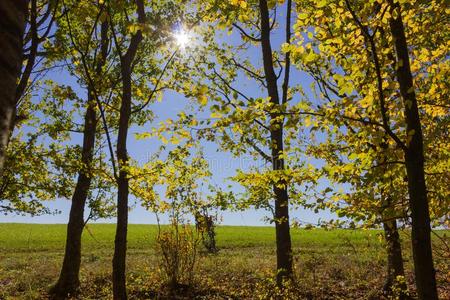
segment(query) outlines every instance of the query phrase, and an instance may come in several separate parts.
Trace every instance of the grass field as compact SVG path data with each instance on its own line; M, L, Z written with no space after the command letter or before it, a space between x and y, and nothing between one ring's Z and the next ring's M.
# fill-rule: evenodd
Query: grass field
M385 271L386 258L381 232L373 230L352 230L292 229L292 235L296 273L295 287L290 295L286 295L285 299L380 299ZM273 227L253 227L219 226L217 230L217 240L220 251L214 255L201 254L197 263L194 291L183 299L269 299L274 293L273 273L275 268L275 255L274 232ZM66 225L22 224L0 224L0 299L45 299L47 290L57 278L63 255ZM155 251L155 240L158 228L154 225L130 225L128 237L128 287L131 299L145 299L164 298L162 276L158 257ZM83 252L81 276L82 286L80 299L111 299L111 262L113 251L115 224L89 224L83 235ZM449 273L449 263L439 251L435 257L441 294L444 298L450 295L448 283ZM414 295L408 234L402 231L407 280L410 284L411 295Z

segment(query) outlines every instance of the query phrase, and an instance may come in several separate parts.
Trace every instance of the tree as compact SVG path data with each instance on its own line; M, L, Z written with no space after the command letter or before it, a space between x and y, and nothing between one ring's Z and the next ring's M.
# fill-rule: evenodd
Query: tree
M415 276L419 299L438 299L435 275L432 256L430 218L424 167L424 156L422 128L413 83L413 78L410 66L410 61L402 16L402 11L399 4L389 0L389 9L392 16L389 20L390 29L395 46L397 57L398 66L396 69L396 76L399 84L400 94L403 101L406 129L409 139L404 152L408 181L408 188L410 204L412 224L412 238Z
M32 72L38 64L36 61L39 55L40 45L47 39L52 27L55 18L55 14L58 4L58 0L45 0L41 1L35 0L21 0L19 1L3 1L0 11L3 17L1 27L1 39L7 42L2 44L0 51L3 55L1 64L2 84L1 91L2 89L0 115L1 120L0 131L0 176L4 165L6 149L15 126L17 122L22 120L27 117L21 113L20 109L22 98L28 94L32 88L33 84L41 73L35 71L36 76L32 77Z
M166 28L172 28L181 11L179 1L164 1L147 8L143 0L136 0L133 4L121 3L106 3L108 19L112 36L113 46L119 58L118 65L120 72L120 105L117 125L116 158L111 148L110 153L113 164L114 176L117 187L117 223L115 241L115 247L113 259L113 291L114 299L126 299L126 244L128 220L129 172L129 158L127 150L128 131L132 121L142 125L152 118L151 111L145 109L154 100L156 95L164 86L162 79L168 69L169 59L161 71L157 68L160 61L156 58L159 49L172 39L167 33ZM132 76L138 74L142 75L136 81ZM133 106L133 99L140 100L137 104ZM158 74L157 79L150 76ZM164 55L162 61L167 60ZM148 39L147 37L151 35L152 39Z
M0 5L0 13L2 16L0 26L0 37L2 41L0 51L1 55L0 74L1 89L0 100L0 175L2 175L5 161L5 156L11 133L11 125L14 121L16 105L16 94L17 80L20 74L22 62L22 54L23 38L26 21L28 5L28 1L24 0L18 1L9 0L7 1L2 1Z
M215 243L215 232L214 227L218 217L211 214L212 209L225 209L228 205L229 196L223 194L217 187L209 186L209 192L201 192L200 188L204 188L210 179L211 174L207 160L203 156L203 152L193 140L188 140L184 145L179 145L167 152L167 158L161 159L165 154L166 146L161 146L160 151L154 155L151 160L142 166L135 165L130 168L131 178L131 189L134 195L142 201L142 206L158 215L162 213L168 213L172 224L180 225L192 218L195 222L197 233L201 235L204 246L208 252L214 253L218 250Z
M431 255L430 222L428 203L425 196L427 190L423 189L420 197L411 187L425 186L425 178L416 180L415 173L407 167L411 159L411 150L418 161L414 165L423 171L417 172L425 174L423 164L419 153L423 153L420 140L413 143L412 139L417 137L418 132L411 130L411 120L403 119L395 112L402 111L409 115L414 108L410 102L398 101L406 97L397 72L406 65L405 57L399 58L398 38L389 24L395 21L398 26L399 15L407 16L410 23L409 32L413 38L419 24L414 16L419 16L422 11L430 18L438 18L434 11L438 3L423 5L416 3L410 5L402 4L402 13L395 8L396 4L391 2L382 4L344 1L321 1L316 3L308 2L301 6L304 11L298 18L298 28L314 27L308 34L310 41L297 48L296 59L304 61L306 68L323 68L318 74L324 98L330 98L330 93L333 100L318 109L317 115L337 118L335 125L342 126L343 120L361 125L356 132L347 132L359 137L361 143L373 144L378 150L384 144L388 143L388 147L401 155L390 156L390 163L403 165L403 171L407 176L410 215L413 229L413 252L425 254L419 257L414 254L416 277L419 297L436 298L436 293ZM414 55L413 63L417 70L429 63ZM441 50L435 50L437 60L432 63L441 64L444 56ZM442 153L436 156L443 158L442 162L448 160L439 149L430 150L435 153ZM354 155L364 158L370 157L366 151ZM419 110L416 110L414 125L418 126ZM423 35L420 39L412 39L418 45L423 45ZM439 77L433 75L428 80L428 86ZM439 102L428 102L428 105L439 105ZM327 19L331 17L336 18L330 23ZM445 117L437 121L445 123ZM421 206L420 213L417 212L417 206ZM416 243L419 238L424 243ZM366 136L371 131L371 137ZM365 52L357 50L363 48Z
M274 185L275 203L275 217L277 244L277 282L281 285L283 278L292 276L292 250L289 223L289 204L287 187L287 183L283 179L279 183ZM283 85L283 96L280 102L276 75L274 70L272 48L271 50L270 33L271 28L267 0L260 0L259 3L261 23L261 45L263 56L265 79L267 83L267 89L270 100L274 107L284 104L287 100L290 62L289 61L289 53L287 53L285 64L286 71ZM283 134L283 118L279 113L273 112L270 117L272 121L270 133L271 137L271 143L272 163L274 171L285 170ZM286 32L286 42L290 43L290 33L291 1L288 0L287 9Z
M141 26L146 23L144 3L142 0L136 0L136 12L139 24L137 30L132 35L128 47L124 53L116 41L116 46L120 59L120 64L122 87L117 143L117 157L119 164L119 174L117 180L118 191L117 206L117 223L115 239L115 244L113 260L113 291L114 299L127 299L125 270L126 264L126 247L128 216L128 206L129 180L126 168L128 164L127 141L128 131L131 112L132 90L132 68L139 45L143 38ZM114 32L115 28L112 28L114 38L117 39Z
M247 192L239 207L251 206L269 209L274 214L272 219L276 229L277 267L277 282L281 286L283 280L292 277L292 253L289 220L289 200L297 204L302 202L301 186L310 180L314 181L315 177L304 164L303 156L291 157L287 154L296 147L301 148L302 140L296 140L301 125L297 116L294 121L295 112L305 105L302 96L301 85L290 85L290 54L275 49L282 45L272 46L272 36L276 34L278 26L282 24L281 30L286 37L285 42L289 44L291 37L291 28L290 19L292 7L289 0L286 5L286 18L279 23L275 22L280 2L252 2L242 1L220 2L213 1L205 5L201 2L200 14L203 20L210 22L207 28L192 30L201 36L202 42L187 49L186 54L187 59L176 62L179 70L179 84L174 88L179 92L196 99L201 111L206 110L210 111L210 118L197 120L192 114L180 114L178 120L164 126L176 131L186 127L197 133L197 137L218 142L222 150L230 151L235 156L251 155L261 166L239 171L233 179L245 187ZM222 42L216 36L227 31L237 42ZM300 96L291 102L296 94ZM284 74L283 80L278 79Z
M100 100L101 88L100 80L105 80L104 67L107 60L109 43L108 30L108 24L105 20L97 26L98 18L91 24L85 24L86 18L82 19L83 25L73 21L73 16L69 18L70 12L66 12L66 17L59 25L59 29L68 33L69 46L65 46L65 51L70 53L69 49L74 49L82 58L82 65L81 72L87 87L87 99L85 103L85 109L82 147L77 181L73 195L68 223L64 259L59 278L51 292L55 298L64 298L77 292L79 287L79 273L81 261L81 236L85 225L84 214L86 202L88 198L94 173L94 154L98 120L97 109L97 104ZM80 20L82 16L91 14L104 15L103 6L96 11L96 6L83 5L76 7L72 4L71 11L77 10L76 18ZM73 30L73 26L89 26L95 30L88 31L90 35L87 39ZM92 35L98 31L100 37L97 43L92 43ZM93 65L86 66L88 56ZM87 41L84 45L81 41ZM89 47L91 43L95 45ZM62 39L61 44L65 41Z

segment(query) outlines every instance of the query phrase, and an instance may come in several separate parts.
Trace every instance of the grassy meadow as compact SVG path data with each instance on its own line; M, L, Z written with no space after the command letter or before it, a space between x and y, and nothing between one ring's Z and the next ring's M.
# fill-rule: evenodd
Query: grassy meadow
M217 242L219 250L218 254L207 254L200 250L192 289L177 296L165 294L163 275L156 252L155 242L158 229L156 225L137 225L131 224L128 233L128 287L130 299L270 299L275 297L275 284L273 280L275 265L275 236L273 227L217 226ZM384 299L380 292L383 286L386 263L386 258L381 231L371 230L356 230L292 229L292 235L295 264L295 283L284 296L285 299ZM52 224L16 224L2 223L0 227L0 299L47 299L46 291L56 281L63 258L66 225ZM114 245L115 224L89 224L83 234L83 250L81 276L81 299L111 299L111 263ZM449 264L439 239L435 239L436 249L435 258L441 296L445 299L450 295L449 280ZM410 294L414 296L411 268L412 262L407 231L402 233L406 273L406 279L410 286Z

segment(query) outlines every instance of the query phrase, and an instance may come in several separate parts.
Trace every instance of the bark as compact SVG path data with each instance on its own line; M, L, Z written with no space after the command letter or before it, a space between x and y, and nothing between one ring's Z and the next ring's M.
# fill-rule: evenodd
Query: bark
M118 190L117 207L117 222L115 240L115 246L113 260L113 298L119 300L127 299L126 282L126 262L127 240L128 214L128 206L129 184L128 173L125 167L128 165L127 142L127 138L130 118L131 114L132 94L132 83L131 79L132 71L132 65L139 45L143 39L142 32L139 30L136 34L132 36L128 50L121 58L122 94L119 122L119 126L117 142L117 157L119 164L119 175L117 179ZM144 4L142 0L136 0L138 20L141 24L145 23L145 17Z
M28 0L2 0L0 3L0 93L0 176L2 176L5 159L6 149L8 145L11 132L15 118L16 106L16 97L17 81L20 74L22 63L22 57L23 37L25 28L28 5Z
M275 195L275 215L277 266L277 282L280 287L284 279L286 279L292 276L292 255L290 231L289 220L289 201L286 182L280 182L272 187ZM270 30L268 6L266 0L260 0L259 2L261 17L261 40L264 68L267 85L268 94L275 106L276 107L280 105L280 101L278 93L277 80L274 70L270 37ZM271 150L273 170L278 171L284 170L285 166L284 159L279 155L283 153L284 146L283 139L283 120L272 123L270 128L271 140ZM279 113L271 113L271 119L279 120Z
M438 298L432 255L431 234L430 219L425 178L424 166L423 139L417 101L414 90L407 43L399 5L390 1L392 15L397 17L390 19L390 28L394 41L398 64L396 72L398 82L400 86L400 91L404 104L404 113L407 130L410 140L405 150L405 159L408 181L409 205L411 213L412 227L412 244L416 285L419 299L425 300L433 300ZM397 13L393 14L396 9Z
M83 136L83 140L81 161L83 165L78 174L77 182L72 200L67 231L65 251L61 272L58 281L51 291L54 298L63 299L69 295L77 293L80 284L79 279L79 274L81 259L81 239L84 226L84 211L91 183L90 167L92 163L94 154L97 119L95 94L92 88L88 88L88 103L85 115ZM108 46L108 25L105 21L101 26L101 56L97 64L96 70L97 74L101 74L102 68L106 61Z
M23 95L28 85L29 80L34 67L38 50L39 40L37 20L37 0L31 0L30 21L29 20L30 27L29 32L25 35L30 35L31 40L30 49L27 56L26 63L24 70L20 77L21 77L16 89L16 103L18 103L20 99ZM48 5L50 10L52 5L49 3ZM14 127L14 125L11 126Z
M404 267L403 263L401 243L396 220L392 219L393 220L387 220L383 222L383 226L384 230L386 243L387 247L387 275L384 290L388 293L392 293L392 287L396 284L396 280L398 276L404 276ZM404 283L397 287L400 287L402 291L406 291L406 287ZM404 299L404 295L400 295L400 299Z
M127 299L126 286L126 260L127 238L128 212L129 181L126 170L123 167L128 163L127 146L127 135L131 110L131 64L127 62L122 64L122 79L123 83L122 100L120 111L119 128L117 144L117 158L119 162L119 176L117 180L118 187L117 214L117 223L115 239L115 245L113 261L113 291L114 299Z
M94 151L96 128L96 112L95 110L96 104L94 100L90 99L85 115L85 119L82 155L81 159L84 166L78 175L77 183L75 189L72 199L69 220L68 224L64 259L60 275L58 281L51 291L55 299L63 299L70 295L76 294L79 287L79 274L81 259L81 238L84 225L84 209L91 183L91 176L89 173Z

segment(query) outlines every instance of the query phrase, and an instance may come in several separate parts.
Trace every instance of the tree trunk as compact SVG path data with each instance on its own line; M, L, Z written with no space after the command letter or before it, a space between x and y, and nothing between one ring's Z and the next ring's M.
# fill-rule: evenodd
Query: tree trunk
M401 243L398 231L397 225L397 221L395 219L383 221L383 226L384 230L386 243L387 247L387 275L385 284L384 289L387 293L391 293L393 287L396 283L398 276L404 276L404 268L403 263ZM406 287L405 284L400 284L399 288L403 291L406 291ZM400 295L400 299L404 299L404 295Z
M81 239L84 226L84 211L91 183L91 178L90 171L94 153L97 121L96 104L95 94L91 87L88 90L88 100L84 124L82 154L81 161L83 165L78 174L78 179L72 199L71 207L68 224L64 259L60 275L58 281L51 291L54 297L63 299L69 294L75 294L79 287L79 274L81 259ZM106 61L108 48L108 23L104 21L101 25L101 57L97 64L96 72L99 76Z
M275 195L275 223L276 231L277 265L277 282L280 287L282 284L283 280L292 276L292 255L290 231L289 220L289 202L286 182L280 181L272 187ZM267 85L268 94L275 108L280 106L280 101L278 93L277 80L273 65L271 44L270 41L270 30L268 6L266 0L260 0L259 4L261 16L261 40L264 68ZM272 123L270 129L271 137L272 163L274 171L282 171L285 167L284 159L279 155L283 153L284 146L283 143L283 121L279 119L280 113L271 113L271 120L279 120Z
M130 118L131 114L132 94L132 83L131 79L132 71L132 64L136 55L139 45L143 38L141 30L138 30L136 34L132 36L127 52L120 58L122 82L122 95L120 111L118 136L117 141L117 156L119 168L119 175L117 179L118 190L117 207L117 222L115 240L115 246L113 260L113 298L119 300L123 300L127 299L126 282L126 262L127 240L128 212L128 205L129 185L128 172L126 168L128 164L127 143L127 138ZM145 16L145 10L143 0L136 0L138 22L142 24L146 23Z
M398 64L397 71L397 79L400 86L400 91L404 104L404 113L408 136L410 140L405 151L405 159L408 181L409 203L411 212L412 228L412 244L416 285L419 299L425 300L433 300L438 298L432 255L431 234L430 219L424 169L423 139L417 101L414 90L407 43L399 5L390 1L392 11L392 15L397 17L390 19L390 24L391 32L394 40ZM393 12L397 10L396 14Z
M51 291L55 298L60 299L64 299L70 294L75 294L79 287L79 274L81 259L81 239L84 226L84 209L91 183L90 166L93 159L96 129L96 102L89 96L89 103L86 111L83 138L82 160L83 166L79 173L76 187L72 199L69 220L68 224L64 259L60 275L58 281Z
M126 260L127 238L128 212L128 205L129 183L127 172L125 168L128 162L127 147L127 135L131 110L131 63L124 61L122 64L122 79L123 83L122 100L120 111L119 130L117 144L117 156L119 163L119 176L117 180L118 186L117 217L117 223L115 241L115 245L113 261L113 289L114 299L127 299L126 286Z
M20 74L22 63L22 57L23 37L25 28L28 5L28 0L2 0L0 3L0 79L0 177L2 174L6 152L16 113L16 97L17 81Z

